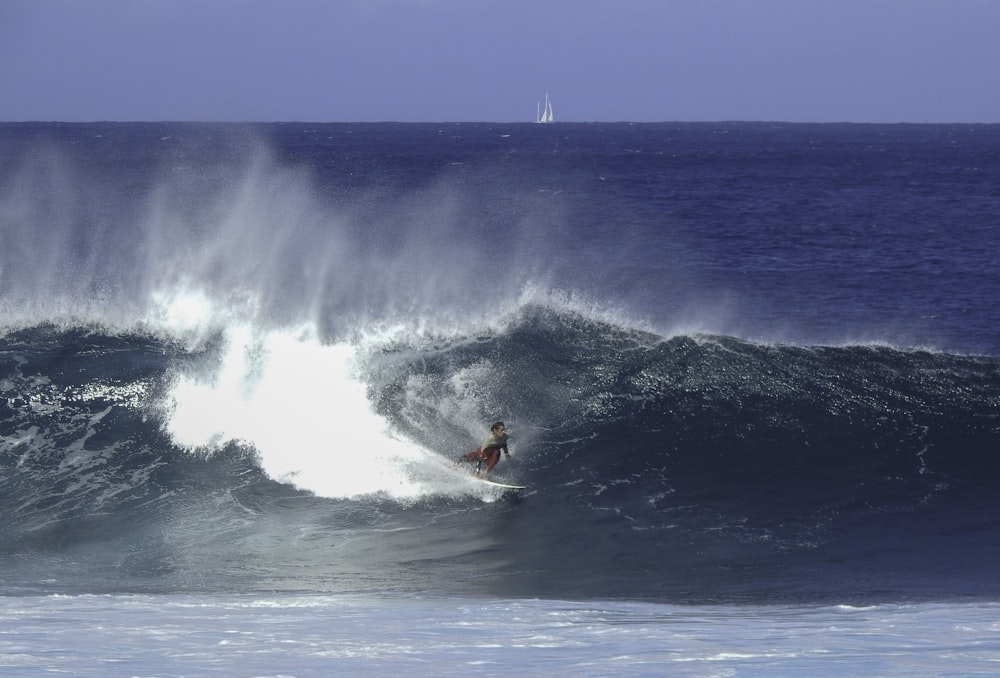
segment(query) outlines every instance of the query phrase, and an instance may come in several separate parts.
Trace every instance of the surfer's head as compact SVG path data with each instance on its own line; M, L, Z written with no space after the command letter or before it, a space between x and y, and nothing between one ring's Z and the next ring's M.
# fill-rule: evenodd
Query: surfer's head
M505 426L504 422L500 421L495 421L491 426L491 433L498 435L503 435L505 432Z

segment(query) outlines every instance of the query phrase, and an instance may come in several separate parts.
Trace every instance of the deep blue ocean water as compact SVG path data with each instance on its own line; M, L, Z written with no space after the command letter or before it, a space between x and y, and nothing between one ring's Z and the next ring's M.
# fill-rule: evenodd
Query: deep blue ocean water
M9 123L0 127L0 665L31 676L55 669L93 675L258 675L480 673L671 675L990 675L999 659L1000 454L1000 125L623 124L341 124ZM477 444L494 418L508 423L512 454L493 474L531 489L506 495L476 482L454 460Z

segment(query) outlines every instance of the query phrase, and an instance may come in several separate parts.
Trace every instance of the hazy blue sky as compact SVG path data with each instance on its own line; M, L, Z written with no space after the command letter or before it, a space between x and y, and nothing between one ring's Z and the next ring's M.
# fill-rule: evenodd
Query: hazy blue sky
M0 0L0 120L533 121L538 100L549 91L558 121L744 120L914 122L1000 122L1000 0Z

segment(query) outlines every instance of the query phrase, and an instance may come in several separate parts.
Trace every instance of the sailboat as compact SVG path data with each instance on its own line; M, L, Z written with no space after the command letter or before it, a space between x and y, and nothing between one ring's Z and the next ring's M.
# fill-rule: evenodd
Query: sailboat
M550 123L554 122L552 106L549 100L548 93L545 94L545 105L543 110L540 101L538 104L536 118L536 122L541 123Z

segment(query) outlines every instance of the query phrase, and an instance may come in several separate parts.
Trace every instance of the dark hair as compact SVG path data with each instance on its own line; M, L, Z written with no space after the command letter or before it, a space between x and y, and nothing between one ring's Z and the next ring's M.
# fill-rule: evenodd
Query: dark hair
M495 432L498 428L505 425L503 421L497 421L492 424L490 428L491 432Z

